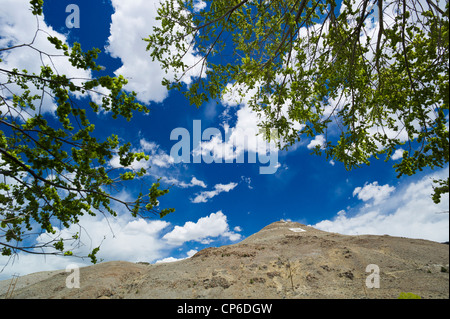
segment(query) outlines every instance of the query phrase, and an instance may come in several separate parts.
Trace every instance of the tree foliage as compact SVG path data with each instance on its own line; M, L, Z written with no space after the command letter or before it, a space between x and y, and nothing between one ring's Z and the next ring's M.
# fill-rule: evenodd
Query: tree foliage
M137 195L134 201L125 201L113 195L115 190L135 179L142 177L147 171L143 168L138 171L131 170L121 174L108 163L115 156L119 156L122 167L128 167L135 161L148 160L149 156L132 150L130 143L120 143L118 135L112 135L103 140L96 137L95 126L87 118L99 112L105 112L113 118L122 117L129 121L135 111L147 113L149 108L136 102L135 93L126 93L123 88L127 81L122 77L99 76L86 79L70 78L56 70L53 60L55 56L39 50L34 44L34 38L31 43L0 48L0 58L14 53L20 47L26 47L39 53L42 63L39 73L30 73L26 70L0 68L0 73L6 81L0 84L0 250L3 255L10 255L19 251L34 253L74 255L64 244L68 241L79 241L79 233L70 238L57 237L55 227L66 228L80 221L80 217L86 214L94 216L99 213L116 216L113 205L123 206L134 216L148 217L153 214L163 217L174 209L160 209L158 198L167 193L169 189L161 189L158 182L152 184L146 193ZM49 34L48 39L70 63L76 69L98 72L102 69L95 61L100 50L94 49L84 52L78 42L71 47ZM43 114L42 109L46 96L56 105L56 117ZM48 242L35 244L26 239L43 232L54 235ZM76 96L86 97L91 92L101 97L101 104L92 98L89 103L77 101ZM43 1L30 1L33 14L41 16ZM97 246L88 256L95 263L98 250ZM35 37L40 32L45 32L38 27ZM43 55L51 63L44 63Z
M160 62L163 68L178 71L178 77L173 81L165 80L164 84L170 89L182 89L190 102L199 106L209 100L218 98L231 90L251 98L247 105L260 115L260 126L264 133L276 128L280 137L279 146L286 149L304 138L322 135L327 141L313 150L318 154L325 153L327 157L342 162L348 170L370 163L370 159L384 157L387 162L394 154L402 159L393 166L398 175L412 175L425 168L443 167L449 160L448 110L449 106L449 3L442 0L321 0L209 0L202 9L199 1L165 0L157 12L160 23L146 40L152 59ZM200 65L189 65L183 58L188 50L194 50L201 58L201 70L196 81L187 88L182 87L180 79ZM448 190L448 179L441 182L439 190ZM439 203L441 192L432 198Z

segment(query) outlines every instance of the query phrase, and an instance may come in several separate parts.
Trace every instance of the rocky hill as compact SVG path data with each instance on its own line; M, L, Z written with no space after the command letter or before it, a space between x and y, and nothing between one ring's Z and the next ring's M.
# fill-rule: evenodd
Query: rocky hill
M171 263L154 264L132 263L120 261L106 262L80 269L80 288L66 288L66 280L69 274L65 270L32 274L19 278L12 298L277 298L397 298L401 292L410 292L425 298L449 298L449 246L431 241L387 236L375 236L371 235L351 236L321 231L301 224L281 221L271 224L237 244L201 250L191 258ZM4 298L10 280L0 282L0 298ZM377 283L377 270L379 275Z

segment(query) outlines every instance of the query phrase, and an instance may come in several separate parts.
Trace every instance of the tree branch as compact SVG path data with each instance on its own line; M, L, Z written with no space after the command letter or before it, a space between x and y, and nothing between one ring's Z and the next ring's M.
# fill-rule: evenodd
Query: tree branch
M242 1L233 7L224 14L221 16L213 20L212 20L205 24L194 28L194 31L196 31L204 28L228 16L227 21L230 19L232 13L247 2L248 2L248 0L244 0Z
M119 199L104 193L102 193L96 190L84 189L80 189L69 187L55 183L42 177L38 175L31 169L26 165L16 158L10 154L4 149L0 147L0 153L7 157L10 160L14 162L19 166L26 171L31 175L37 180L41 181L51 186L69 191L74 191L80 193L84 192L102 196L111 199L124 205L131 211L129 207L130 203L125 202Z
M384 30L383 11L383 0L378 0L378 6L379 24L379 28L377 40L376 53L375 52L376 58L376 65L377 73L380 74L379 67L379 63L381 52L380 53L381 40Z

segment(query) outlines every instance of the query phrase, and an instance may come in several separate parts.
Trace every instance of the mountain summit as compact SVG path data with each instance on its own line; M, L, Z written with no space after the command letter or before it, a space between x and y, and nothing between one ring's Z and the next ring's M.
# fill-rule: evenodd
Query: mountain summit
M425 298L449 298L449 245L425 240L386 236L364 235L352 236L322 231L299 223L279 221L265 227L237 244L203 249L190 258L171 263L149 264L118 261L106 262L80 269L80 288L66 288L66 280L69 275L65 270L33 274L19 278L12 298L243 298L397 298L401 292L410 292ZM2 281L0 285L0 299L6 291L9 281Z

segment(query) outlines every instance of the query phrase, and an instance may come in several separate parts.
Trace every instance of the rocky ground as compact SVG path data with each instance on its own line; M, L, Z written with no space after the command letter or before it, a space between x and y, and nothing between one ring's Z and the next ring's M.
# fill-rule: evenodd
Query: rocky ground
M170 263L156 264L132 263L120 261L106 262L80 269L80 288L66 288L66 280L69 274L65 270L33 274L19 278L12 298L200 298L351 298L397 298L401 292L410 292L425 298L449 298L449 245L425 240L373 235L349 236L325 232L297 223L279 221L267 226L257 233L234 245L205 249L188 259ZM4 298L10 280L0 282L0 298ZM379 269L379 288L369 288L376 285L375 269Z

